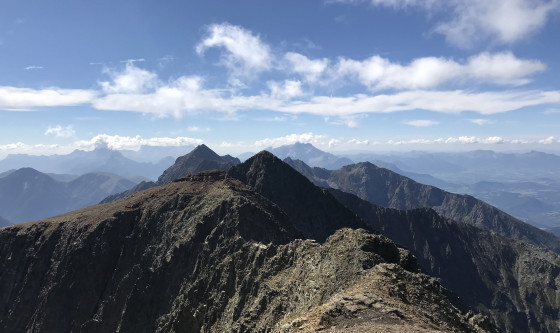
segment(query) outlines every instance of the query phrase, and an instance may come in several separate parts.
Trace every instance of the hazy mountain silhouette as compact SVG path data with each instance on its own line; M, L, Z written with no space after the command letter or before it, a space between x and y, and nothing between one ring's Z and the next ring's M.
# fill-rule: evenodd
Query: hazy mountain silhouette
M345 165L352 164L355 162L347 158L342 158L315 148L312 144L306 143L296 143L291 145L287 145L275 148L266 149L281 159L289 157L293 159L298 159L303 161L310 166L326 168L327 169L337 169Z
M83 175L70 182L59 182L47 175L31 168L22 168L0 179L0 213L5 218L14 223L40 219L56 215L95 204L108 195L122 191L135 185L132 181L116 175L104 173L92 173Z

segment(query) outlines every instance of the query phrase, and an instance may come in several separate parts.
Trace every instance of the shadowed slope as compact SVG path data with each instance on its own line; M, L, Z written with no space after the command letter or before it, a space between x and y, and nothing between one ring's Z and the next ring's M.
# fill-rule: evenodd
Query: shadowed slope
M234 167L227 171L229 175L242 181L281 207L304 235L322 242L335 231L343 227L360 228L369 228L362 221L349 211L327 192L317 187L291 167L267 151L262 151L245 162Z

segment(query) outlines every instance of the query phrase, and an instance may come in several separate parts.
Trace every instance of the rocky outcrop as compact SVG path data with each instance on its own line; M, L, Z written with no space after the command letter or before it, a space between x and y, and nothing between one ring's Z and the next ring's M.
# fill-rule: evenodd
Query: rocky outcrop
M258 192L272 201L282 208L294 223L296 227L308 238L316 239L321 242L337 230L343 227L362 228L368 229L367 225L341 204L328 192L319 188L287 164L272 154L266 151L262 151L243 163L232 168L227 172L230 176L236 178L250 186Z
M556 332L560 324L560 257L556 254L526 242L510 239L498 234L468 224L456 222L442 217L429 207L404 211L377 206L350 194L335 190L330 192L341 202L374 228L401 246L411 251L416 257L420 265L427 274L440 278L444 286L455 293L470 307L486 313L506 332Z
M289 331L309 327L332 327L342 320L347 327L364 324L364 317L372 327L399 329L403 327L436 328L449 331L476 332L486 331L472 315L464 316L449 301L444 290L437 281L416 271L415 261L408 251L399 248L387 238L360 230L342 229L319 244L313 240L301 240L302 235L279 207L250 188L219 170L197 174L137 193L121 200L84 209L46 220L15 225L0 230L0 330L7 332L35 331L86 332L258 332Z
M511 238L528 241L556 252L560 252L560 239L549 233L525 223L474 197L447 192L435 187L418 183L409 178L402 176L387 169L380 168L368 162L349 165L333 171L317 168L311 168L300 162L287 160L291 165L319 186L330 187L354 194L362 199L381 206L404 210L416 208L430 207L443 216L490 230Z

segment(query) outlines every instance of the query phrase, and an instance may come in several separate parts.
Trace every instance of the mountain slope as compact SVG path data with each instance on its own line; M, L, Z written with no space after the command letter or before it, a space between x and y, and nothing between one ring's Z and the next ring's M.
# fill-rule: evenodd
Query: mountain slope
M270 152L281 159L289 157L293 159L298 159L303 161L310 166L326 168L327 169L337 169L345 165L353 164L354 162L348 158L335 156L335 155L319 150L311 144L307 143L296 143L291 145L287 145L275 148L267 149Z
M56 181L49 176L31 168L22 168L0 179L0 214L14 223L40 219L56 215L95 204L107 196L134 186L134 182L115 175L94 173L83 175L68 183Z
M408 249L416 256L421 267L430 275L440 278L444 286L458 295L468 305L472 308L484 309L506 332L555 332L560 322L560 256L554 253L524 242L518 241L463 223L459 223L440 217L433 209L425 208L403 211L377 206L350 194L335 190L331 190L334 196L374 228L398 244Z
M266 151L262 151L243 163L231 168L227 173L232 177L236 178L249 185L261 194L280 206L294 222L296 226L306 237L315 239L321 242L338 229L343 227L362 228L368 228L365 224L343 206L327 192L317 187L291 167L272 154Z
M426 207L430 207L440 214L457 221L472 224L504 235L511 238L525 240L552 250L558 252L560 251L560 240L553 235L523 222L472 196L450 193L429 185L424 185L386 169L380 168L368 162L349 165L337 170L332 171L324 169L306 167L299 163L292 162L292 166L320 186L327 186L354 194L362 199L381 206L399 209L408 209Z
M163 332L242 332L295 331L307 325L334 326L338 320L346 320L346 325L363 324L357 317L368 314L371 325L397 330L408 327L416 327L425 331L434 326L448 330L468 332L481 331L473 324L485 322L472 316L463 316L448 301L445 290L433 279L422 274L406 271L401 264L413 268L412 257L383 236L369 234L362 230L342 229L321 245L311 240L294 240L301 237L288 218L276 205L222 172L213 171L195 175L138 193L119 201L88 208L44 221L25 223L0 230L0 295L0 326L2 331ZM308 309L313 309L323 321L316 323ZM401 290L397 295L391 292L394 285Z

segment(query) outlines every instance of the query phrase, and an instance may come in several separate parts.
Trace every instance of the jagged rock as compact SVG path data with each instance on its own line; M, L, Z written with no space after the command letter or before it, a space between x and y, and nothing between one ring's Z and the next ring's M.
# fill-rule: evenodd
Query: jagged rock
M401 246L411 251L416 257L420 266L430 275L441 279L443 285L456 294L471 308L484 311L501 327L508 332L555 332L560 323L560 258L557 254L526 242L510 239L503 236L468 224L456 222L440 216L432 209L424 208L402 211L378 206L365 201L353 195L336 190L330 192L341 202L377 230ZM473 319L477 326L484 327L485 322Z

